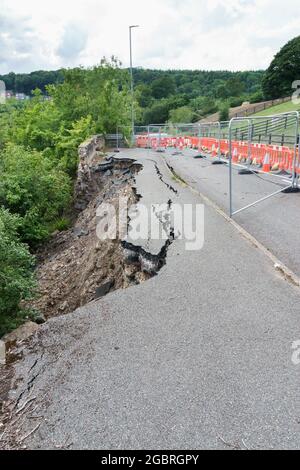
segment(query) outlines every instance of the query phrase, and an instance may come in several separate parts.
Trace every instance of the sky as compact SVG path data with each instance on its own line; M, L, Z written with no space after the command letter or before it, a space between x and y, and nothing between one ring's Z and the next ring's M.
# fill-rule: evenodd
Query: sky
M109 57L113 55L120 59L124 67L129 65L128 25L139 24L139 28L133 30L133 62L136 67L167 69L236 70L254 70L267 68L276 52L289 40L299 35L300 15L299 0L119 0L46 0L0 0L0 75L13 71L17 73L43 69L54 70L62 67L89 66L97 64L103 56Z

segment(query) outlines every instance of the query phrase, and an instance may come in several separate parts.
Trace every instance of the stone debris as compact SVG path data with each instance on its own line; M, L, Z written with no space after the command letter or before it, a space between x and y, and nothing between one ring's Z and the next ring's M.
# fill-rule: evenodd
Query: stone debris
M20 343L26 340L37 332L39 328L38 324L34 322L30 321L28 321L10 333L2 337L1 343L5 344L4 345L5 350L7 353L9 349L13 347L18 343ZM0 356L1 358L1 354L0 352Z

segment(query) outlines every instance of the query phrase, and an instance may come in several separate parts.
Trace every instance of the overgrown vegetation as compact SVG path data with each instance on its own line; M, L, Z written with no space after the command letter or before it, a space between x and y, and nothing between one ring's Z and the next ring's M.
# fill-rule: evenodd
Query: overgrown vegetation
M55 230L67 228L68 220L65 213L69 206L72 198L72 180L76 172L78 155L77 150L79 144L94 133L105 133L114 131L116 124L125 125L129 123L130 97L128 83L128 73L120 68L118 63L113 57L110 62L103 60L100 65L89 69L79 68L63 71L63 82L46 86L47 93L51 96L51 100L45 100L41 90L37 89L32 93L32 98L21 104L9 99L6 106L1 106L0 121L0 306L0 336L6 331L14 327L22 321L25 312L20 308L21 301L33 294L34 288L33 266L34 262L31 252Z
M26 312L20 308L20 301L28 298L33 294L35 285L33 272L34 258L29 252L28 247L20 241L19 232L18 232L21 225L21 220L17 215L13 215L7 210L0 208L0 337L10 329L17 327L22 322Z

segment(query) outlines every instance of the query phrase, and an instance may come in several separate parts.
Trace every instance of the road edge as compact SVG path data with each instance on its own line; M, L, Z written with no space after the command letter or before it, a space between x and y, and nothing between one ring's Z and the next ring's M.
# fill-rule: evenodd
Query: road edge
M233 219L222 209L217 204L204 194L196 189L190 184L186 180L182 175L177 173L172 166L168 164L162 156L163 163L168 171L176 180L178 184L184 185L192 192L200 197L208 206L212 208L229 223L249 242L258 249L271 261L276 272L278 272L286 281L299 288L300 286L300 278L273 253L245 229Z

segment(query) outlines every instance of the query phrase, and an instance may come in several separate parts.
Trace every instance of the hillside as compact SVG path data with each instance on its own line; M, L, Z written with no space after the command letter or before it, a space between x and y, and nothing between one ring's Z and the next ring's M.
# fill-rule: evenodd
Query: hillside
M292 111L300 109L300 105L294 105L291 101L290 97L275 100L258 102L259 103L244 103L243 105L230 108L229 113L229 119L236 117L259 116L268 116ZM199 122L203 123L215 122L219 120L219 111L208 116Z
M289 102L282 103L278 105L273 106L267 109L266 109L254 114L254 116L268 116L283 113L294 111L299 111L300 109L300 104L295 104L291 101L287 101Z

